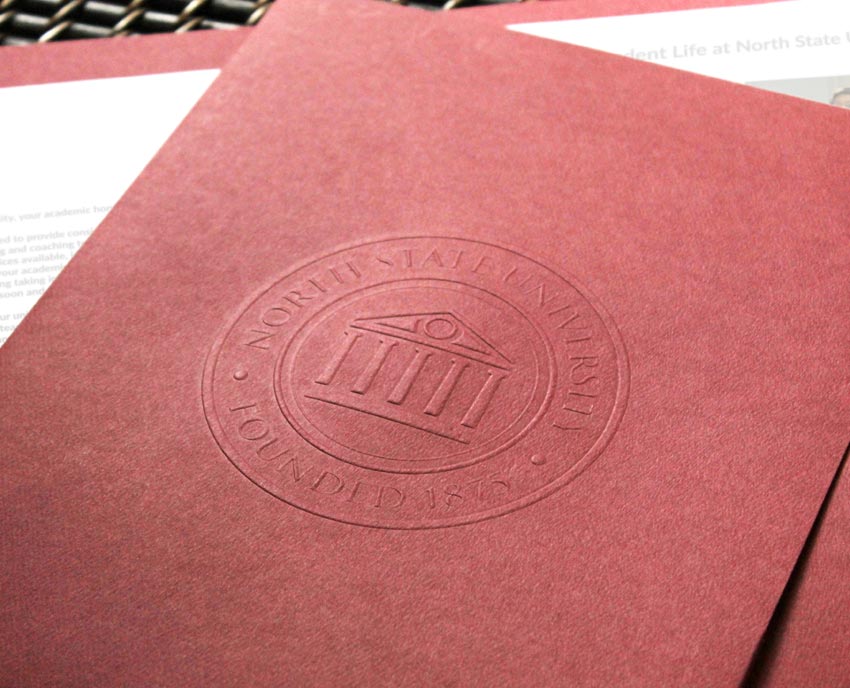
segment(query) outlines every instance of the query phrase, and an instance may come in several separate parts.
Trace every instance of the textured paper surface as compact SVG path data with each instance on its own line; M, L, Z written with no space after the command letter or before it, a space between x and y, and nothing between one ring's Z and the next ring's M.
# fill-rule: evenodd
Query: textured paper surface
M850 602L850 587L847 583L846 572L850 563L850 539L847 532L850 519L850 478L845 467L836 484L834 493L826 506L822 521L812 540L811 550L798 566L798 575L786 595L785 608L768 638L769 650L759 668L760 685L776 687L807 686L815 679L821 685L843 685L848 673L848 652L850 637L846 611Z
M0 87L41 84L54 82L149 74L164 72L220 68L250 32L247 28L231 31L203 31L181 34L138 36L102 41L82 40L9 47L0 54Z
M828 151L845 127L843 113L626 60L375 3L292 3L276 6L228 69L0 352L4 540L3 673L20 686L48 683L342 685L730 685L740 681L844 450L848 407L843 314L847 312L844 162ZM527 382L549 341L558 371L549 421L591 419L560 441L537 425L456 484L449 467L413 493L415 475L358 466L368 442L392 448L400 414L381 428L352 416L350 427L292 398L334 367L333 329L348 323L369 335L401 331L407 343L469 348ZM600 346L595 396L582 407L571 398L588 371L573 366L582 328ZM262 378L264 352L227 336L253 313L260 343L292 342ZM259 446L264 422L276 425L303 472L297 480L291 458ZM308 423L360 450L319 473L318 460L334 452ZM542 474L560 488L506 508ZM586 326L549 319L566 293ZM368 394L372 358L354 349L365 367L345 392ZM215 405L260 388L268 406ZM421 508L398 520L392 486ZM442 461L423 440L421 453L379 460ZM345 258L362 274L365 302L351 296L355 273ZM596 432L607 441L599 450L575 453ZM375 478L358 492L349 477L369 469ZM517 397L509 396L487 418L503 419ZM425 422L439 419L440 383ZM400 279L411 292L373 290ZM594 413L611 417L624 413L613 432ZM433 285L439 279L458 286L459 297ZM435 528L456 514L467 524ZM245 349L242 368L228 354Z

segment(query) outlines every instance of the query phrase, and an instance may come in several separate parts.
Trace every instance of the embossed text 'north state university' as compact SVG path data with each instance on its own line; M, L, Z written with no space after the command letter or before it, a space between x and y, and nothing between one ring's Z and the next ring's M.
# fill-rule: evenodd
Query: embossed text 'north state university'
M387 528L422 528L455 525L494 517L536 501L562 486L601 453L624 410L628 379L625 351L611 318L584 288L510 249L468 240L443 237L417 237L376 241L338 251L289 273L248 303L215 344L207 361L204 380L204 406L210 427L225 454L250 480L285 502L318 515L350 523Z

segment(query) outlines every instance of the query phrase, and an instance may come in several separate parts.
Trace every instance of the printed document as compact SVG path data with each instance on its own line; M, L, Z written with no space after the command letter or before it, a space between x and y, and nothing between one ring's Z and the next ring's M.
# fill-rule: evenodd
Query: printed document
M4 342L103 217L134 180L218 74L218 69L70 82L0 89L0 129L7 132L0 174L0 346Z
M795 0L783 2L659 13L518 24L509 26L512 30L758 87L823 103L850 108L850 4L831 0Z

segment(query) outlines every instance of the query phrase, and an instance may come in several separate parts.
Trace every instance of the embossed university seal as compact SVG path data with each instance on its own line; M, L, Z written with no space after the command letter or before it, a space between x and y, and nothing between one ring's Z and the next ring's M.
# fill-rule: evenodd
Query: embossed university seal
M493 517L532 503L567 483L602 452L624 411L628 382L625 350L611 319L585 288L512 250L471 240L442 237L415 237L376 241L340 250L293 270L246 304L214 345L206 362L203 397L208 424L225 454L245 476L277 498L312 513L348 523L387 528L423 528L456 525Z

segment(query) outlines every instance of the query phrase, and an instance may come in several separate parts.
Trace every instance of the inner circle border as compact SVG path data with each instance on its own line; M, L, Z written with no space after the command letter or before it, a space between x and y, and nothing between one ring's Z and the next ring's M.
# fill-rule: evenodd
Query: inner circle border
M436 469L422 469L410 468L394 470L369 466L342 458L324 448L301 432L298 421L284 414L293 429L307 442L323 453L329 454L340 461L356 466L362 469L391 474L412 475L426 475L457 470L474 465L516 444L531 431L533 427L547 412L551 403L552 392L547 389L539 407L530 420L509 440L477 457L465 460L461 463ZM478 290L514 309L524 318L543 344L553 376L556 369L554 352L551 342L535 323L516 305L499 295L482 288L473 285L434 278L415 278L410 280L396 280L360 289L359 292L416 281L447 282L454 285ZM282 399L279 384L281 377L280 372L289 356L287 350L278 357L275 366L274 393L280 406L288 408L287 399ZM310 322L332 308L341 301L358 292L349 292L315 314L311 320L304 323L293 336L285 348L288 350Z
M210 347L204 361L201 391L201 400L204 416L214 440L230 463L247 479L272 497L304 512L329 520L353 526L392 530L425 530L473 524L511 513L548 497L569 483L598 458L617 430L626 410L630 388L630 369L628 355L619 330L606 308L585 286L570 273L557 272L542 262L526 255L511 247L488 241L438 234L432 234L387 236L370 240L344 243L320 256L299 263L285 274L242 301ZM617 388L614 396L615 400L605 427L589 450L566 471L544 486L522 497L498 507L468 514L445 518L426 523L410 524L367 523L330 514L302 505L275 493L249 475L232 457L240 455L230 442L218 417L213 391L219 353L224 343L243 315L252 305L283 282L305 269L340 253L390 242L406 241L436 240L443 240L487 247L512 254L535 265L546 272L565 282L581 294L597 314L608 332L616 356Z

